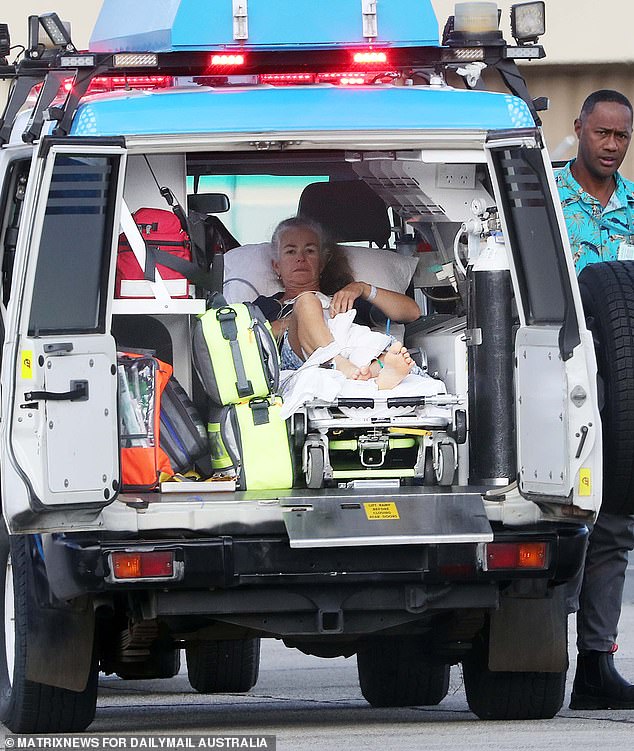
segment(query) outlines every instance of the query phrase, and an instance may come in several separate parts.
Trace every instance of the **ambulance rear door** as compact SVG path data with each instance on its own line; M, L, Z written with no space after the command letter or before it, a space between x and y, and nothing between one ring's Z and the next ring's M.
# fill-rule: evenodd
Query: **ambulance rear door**
M100 509L115 498L119 488L119 463L116 350L110 324L119 219L126 155L123 138L48 138L43 138L33 159L17 247L13 281L8 306L2 368L2 424L0 428L3 514L11 531L41 531L53 529L88 529L97 525Z
M519 324L515 340L516 423L518 483L521 492L527 496L538 495L557 503L574 503L593 510L598 503L601 478L601 434L596 392L596 367L591 341L586 328L571 255L565 240L565 230L548 155L537 128L488 133L487 151L491 172L496 177L494 188L516 292ZM587 491L583 479L589 475L596 490Z

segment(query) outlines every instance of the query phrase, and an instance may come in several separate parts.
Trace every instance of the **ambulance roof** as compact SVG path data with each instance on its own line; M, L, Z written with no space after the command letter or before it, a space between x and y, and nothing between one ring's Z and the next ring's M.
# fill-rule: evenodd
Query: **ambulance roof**
M534 127L534 121L526 104L520 99L511 95L486 92L457 90L445 87L362 86L348 87L322 85L302 87L271 87L210 89L197 87L146 92L126 92L90 97L80 105L72 125L71 135L170 135L239 132L353 131L408 130L485 130Z
M90 49L95 52L134 51L145 50L159 52L226 49L238 46L244 50L279 48L316 48L374 43L384 46L438 46L438 23L430 0L387 0L372 2L368 0L264 0L157 0L104 0L90 42Z

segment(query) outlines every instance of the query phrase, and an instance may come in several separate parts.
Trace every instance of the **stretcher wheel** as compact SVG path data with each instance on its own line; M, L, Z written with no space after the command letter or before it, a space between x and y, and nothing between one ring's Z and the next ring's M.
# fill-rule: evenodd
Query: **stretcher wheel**
M428 447L425 452L423 483L424 486L433 486L436 482L432 448Z
M456 410L454 420L453 433L453 437L457 444L463 445L466 441L467 435L467 425L466 410Z
M438 463L436 469L436 479L439 486L451 486L455 472L455 465L454 450L452 444L439 444Z
M302 413L297 413L292 416L293 424L293 444L294 448L298 453L302 450L306 437L306 416Z
M305 476L306 484L307 488L316 489L322 488L324 483L324 465L325 465L323 448L319 446L312 446L308 448L307 461L307 466Z

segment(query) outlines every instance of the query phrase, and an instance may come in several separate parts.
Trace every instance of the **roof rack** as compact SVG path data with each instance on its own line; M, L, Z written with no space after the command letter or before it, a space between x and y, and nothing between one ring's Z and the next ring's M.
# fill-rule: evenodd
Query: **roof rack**
M347 72L360 64L354 61L355 53L376 53L376 45L370 48L359 45L314 49L308 55L305 49L267 48L250 49L240 56L228 50L226 54L206 51L139 52L78 52L68 37L60 47L43 51L27 50L27 56L12 70L0 70L0 76L14 78L11 91L0 122L0 145L8 142L16 116L23 107L35 85L41 85L37 100L27 127L21 137L29 144L39 138L45 117L57 121L52 133L56 136L68 136L74 115L92 80L99 76L138 76L159 75L176 77L203 78L206 84L226 81L229 74L249 75L294 73ZM538 59L544 57L544 49L538 44L510 46L498 35L480 42L471 38L462 44L452 36L452 26L448 22L443 37L443 46L401 46L388 48L389 63L381 57L367 58L363 71L376 70L377 79L389 69L405 79L417 76L429 77L451 69L461 76L468 88L476 88L482 68L488 67L497 70L508 90L526 103L537 125L542 124L537 112L548 107L545 100L533 100L515 59ZM52 107L61 86L70 79L72 83L64 101Z

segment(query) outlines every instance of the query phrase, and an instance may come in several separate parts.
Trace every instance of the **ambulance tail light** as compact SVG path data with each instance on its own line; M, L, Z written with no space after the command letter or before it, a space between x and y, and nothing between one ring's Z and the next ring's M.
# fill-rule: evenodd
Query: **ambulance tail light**
M517 570L546 570L549 565L549 546L547 542L496 542L483 544L481 559L483 570L488 571Z
M110 554L111 581L159 579L175 579L175 568L174 551L117 551Z

